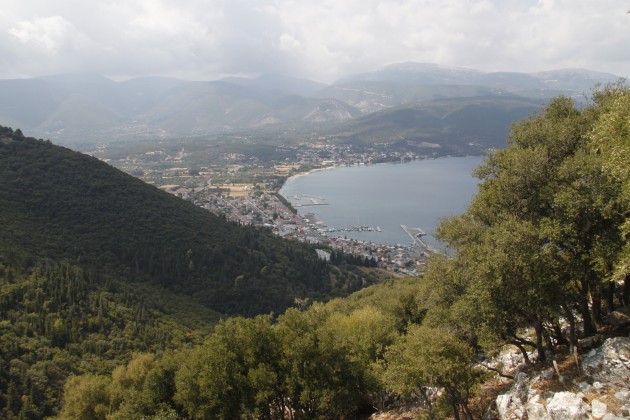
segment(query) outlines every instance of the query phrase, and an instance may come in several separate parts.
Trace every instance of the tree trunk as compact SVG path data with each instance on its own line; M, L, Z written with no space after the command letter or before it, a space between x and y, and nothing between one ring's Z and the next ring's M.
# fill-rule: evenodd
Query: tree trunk
M531 362L528 356L527 352L524 347L520 342L516 341L509 341L506 343L515 345L521 352L524 358L525 363L530 366Z
M606 312L607 314L615 310L614 295L615 295L616 283L615 281L609 281L606 288L605 302Z
M569 336L569 342L572 347L576 347L577 345L577 340L575 326L575 318L572 311L571 310L568 306L562 304L562 308L569 323L569 329L570 327Z
M630 305L630 274L627 274L625 277L623 290L622 299L624 306L626 305Z
M583 325L584 335L587 337L594 335L596 331L591 316L591 312L589 306L588 300L589 294L589 275L587 272L581 280L581 289L579 299L579 306L580 310L583 320Z
M550 329L547 327L543 327L543 337L546 344L546 348L553 352L554 350L554 346L551 338Z
M456 420L460 420L459 412L459 408L456 402L454 401L451 402L454 418Z
M553 323L554 337L557 345L565 345L569 344L569 343L562 333L562 329L557 321Z
M546 360L545 349L543 338L543 327L541 321L536 321L535 325L536 341L536 346L538 357L538 362L543 362Z
M601 287L599 283L594 285L591 289L592 305L592 311L593 319L595 323L596 327L600 327L603 322L602 312Z

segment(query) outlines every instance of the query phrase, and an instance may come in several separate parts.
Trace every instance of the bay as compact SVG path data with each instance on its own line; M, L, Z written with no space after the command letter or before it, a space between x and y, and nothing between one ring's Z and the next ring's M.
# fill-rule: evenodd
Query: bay
M381 231L344 231L328 233L332 235L388 245L410 245L412 241L399 225L423 229L427 235L422 239L432 248L441 248L433 236L435 229L441 218L463 212L477 190L478 180L472 176L472 170L482 162L483 157L470 156L420 160L404 163L389 163L355 166L340 166L296 176L287 180L280 193L296 206L301 217L311 213L328 228L350 228L358 226L378 227Z

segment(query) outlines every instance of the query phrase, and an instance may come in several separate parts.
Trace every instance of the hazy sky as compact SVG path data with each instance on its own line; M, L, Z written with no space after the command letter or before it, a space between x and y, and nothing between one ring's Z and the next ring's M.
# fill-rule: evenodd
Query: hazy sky
M621 77L630 75L630 0L65 0L2 0L0 7L0 78L26 77L68 72L95 72L118 79L144 75L166 75L190 79L209 80L232 74L247 75L279 73L328 82L349 74L374 70L385 65L405 61L427 62L492 71L538 71L562 68L582 68L613 73Z

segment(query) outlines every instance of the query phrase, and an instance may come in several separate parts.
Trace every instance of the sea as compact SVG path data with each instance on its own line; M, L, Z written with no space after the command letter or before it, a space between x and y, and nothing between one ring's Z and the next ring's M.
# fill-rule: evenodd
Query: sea
M427 234L422 238L432 249L444 248L433 236L437 225L442 218L462 213L478 190L478 180L472 176L472 170L481 164L483 156L468 156L418 160L405 163L384 163L369 165L339 166L298 175L288 179L280 193L296 207L300 216L317 220L322 228L332 230L328 235L351 238L386 245L412 245L412 238L400 227L420 228Z

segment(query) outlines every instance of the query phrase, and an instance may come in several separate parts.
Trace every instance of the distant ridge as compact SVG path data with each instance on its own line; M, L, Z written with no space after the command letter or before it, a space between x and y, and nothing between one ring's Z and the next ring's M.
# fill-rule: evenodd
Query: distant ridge
M616 82L619 78L615 75L579 69L554 70L535 73L503 72L486 73L477 70L426 63L409 62L390 65L375 71L347 77L327 86L314 81L279 75L265 75L255 78L231 77L218 81L186 81L161 77L145 77L119 82L92 73L66 74L19 80L0 80L0 94L4 98L0 108L0 124L18 126L36 135L66 145L105 143L113 141L198 136L264 129L270 132L283 132L289 129L316 132L322 128L345 123L366 114L425 101L494 96L517 96L530 100L544 100L562 94L583 100L596 85ZM388 137L398 137L397 127L392 125Z

